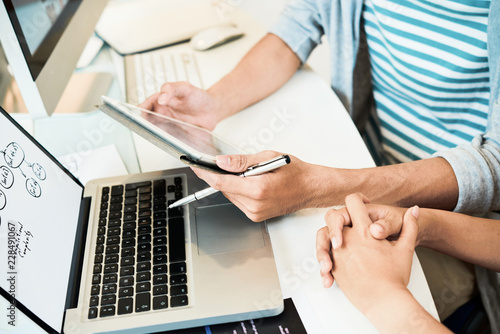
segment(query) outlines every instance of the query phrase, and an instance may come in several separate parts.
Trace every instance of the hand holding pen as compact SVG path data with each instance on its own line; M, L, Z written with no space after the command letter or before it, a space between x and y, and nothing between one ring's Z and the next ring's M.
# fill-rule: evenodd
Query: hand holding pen
M237 176L244 177L253 176L263 174L281 167L291 162L288 155L282 155L278 157L258 164L250 167L245 171ZM169 205L168 209L174 208L180 206L190 203L208 196L212 194L217 193L219 190L210 187L190 195L183 198Z
M291 213L304 208L330 205L336 198L336 193L329 190L338 182L338 177L327 175L332 169L323 166L307 163L294 156L289 155L291 163L286 166L255 177L239 177L228 174L218 174L198 168L192 168L196 175L213 187L218 189L252 221L262 221L274 217ZM249 167L284 154L274 151L263 151L256 154L242 155L217 156L217 165L224 170L235 173L246 171Z

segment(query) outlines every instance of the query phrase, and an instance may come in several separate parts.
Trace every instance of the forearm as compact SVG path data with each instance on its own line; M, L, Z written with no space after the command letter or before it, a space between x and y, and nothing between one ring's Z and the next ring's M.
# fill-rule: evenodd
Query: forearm
M345 197L349 194L357 192L363 193L374 203L408 207L414 205L451 210L455 207L458 195L458 188L453 170L443 158L433 158L413 162L381 167L362 169L339 169L323 167L317 167L315 175L311 175L310 184L316 185L316 189L312 188L311 194L314 198L314 206L323 207L342 204Z
M252 48L232 71L209 89L208 92L214 96L219 103L218 114L219 121L257 102L271 94L289 80L300 66L300 61L290 48L278 37L272 34L268 34Z
M430 315L415 299L407 289L393 289L374 298L372 298L373 302L368 310L361 310L370 321L378 330L381 333L449 333L451 332ZM374 289L378 289L375 285Z
M422 209L420 214L419 223L421 231L421 245L463 260L475 264L500 272L500 221L496 220L473 217L457 213L428 209Z

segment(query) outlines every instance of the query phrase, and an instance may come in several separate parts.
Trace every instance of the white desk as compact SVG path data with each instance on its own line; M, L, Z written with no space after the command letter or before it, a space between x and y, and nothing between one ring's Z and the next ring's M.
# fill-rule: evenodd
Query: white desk
M283 88L267 99L220 123L214 131L251 152L270 149L293 154L305 161L334 167L351 168L373 167L373 162L350 118L330 88L315 73L301 69ZM315 257L315 238L317 230L325 224L323 218L327 209L309 209L268 221L275 252L277 265L284 297L292 297L303 321L309 333L376 333L374 327L349 302L336 285L328 290L322 288L318 264ZM231 69L248 49L263 35L264 31L250 18L241 15L241 27L248 32L245 38L225 46L198 55L198 60L207 87ZM97 113L86 115L66 116L35 124L35 136L56 154L67 153L67 145L75 145L86 139L81 128L84 120L88 121L86 126L99 123L103 116ZM120 128L118 132L123 136L119 148L122 157L130 171L149 171L183 165L142 139ZM437 318L437 312L418 260L415 255L409 287L411 291L424 308ZM66 131L74 130L71 143L60 144L53 136L54 127L71 127ZM36 328L26 319L21 319L18 333L36 333ZM132 139L135 143L138 162L134 161ZM178 45L173 48L181 50L187 45ZM101 143L106 144L108 139L103 139ZM101 67L103 63L94 65Z

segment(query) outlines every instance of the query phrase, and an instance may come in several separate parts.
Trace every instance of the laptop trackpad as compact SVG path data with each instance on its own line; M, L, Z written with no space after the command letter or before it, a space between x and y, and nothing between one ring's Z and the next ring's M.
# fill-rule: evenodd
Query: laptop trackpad
M261 223L256 223L249 220L237 207L232 204L220 204L211 206L196 208L196 223L199 255L207 255L218 254L260 248L264 246L264 240L262 232Z

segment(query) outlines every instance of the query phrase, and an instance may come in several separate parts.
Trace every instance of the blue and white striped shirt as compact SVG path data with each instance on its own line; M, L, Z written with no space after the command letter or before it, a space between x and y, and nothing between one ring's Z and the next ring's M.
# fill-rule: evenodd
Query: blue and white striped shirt
M366 0L363 9L363 17L370 57L376 111L379 119L381 140L386 162L403 162L428 157L434 153L471 141L475 135L485 132L487 121L490 92L487 47L487 26L490 1L460 0Z

